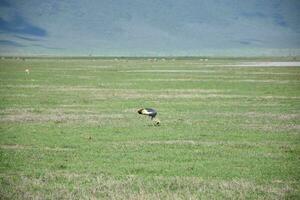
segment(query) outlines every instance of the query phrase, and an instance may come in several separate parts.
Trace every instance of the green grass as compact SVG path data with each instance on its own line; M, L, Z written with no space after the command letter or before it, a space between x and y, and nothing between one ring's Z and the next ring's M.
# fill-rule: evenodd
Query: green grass
M300 67L240 67L235 64L245 61L260 61L245 59L211 59L205 61L195 58L157 60L139 59L115 59L111 58L95 59L42 59L33 58L24 60L6 59L0 61L0 199L300 199ZM158 109L161 126L153 126L150 120L144 116L139 116L136 111L143 107L152 107ZM25 73L26 68L30 69L30 74Z

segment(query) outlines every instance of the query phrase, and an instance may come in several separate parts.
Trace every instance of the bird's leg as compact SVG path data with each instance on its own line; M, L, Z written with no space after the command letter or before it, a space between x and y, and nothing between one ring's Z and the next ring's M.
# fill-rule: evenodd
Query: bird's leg
M160 120L157 118L153 118L152 121L153 121L155 126L159 126L160 124Z

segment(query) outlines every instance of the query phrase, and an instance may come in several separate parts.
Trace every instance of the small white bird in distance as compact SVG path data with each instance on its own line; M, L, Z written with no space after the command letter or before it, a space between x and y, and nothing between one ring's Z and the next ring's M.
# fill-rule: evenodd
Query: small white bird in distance
M25 71L28 75L30 72L30 70L29 69L25 69Z
M154 125L160 125L160 120L156 117L157 113L158 112L154 109L150 108L141 108L143 109L139 109L138 112L140 114L149 116L154 123Z

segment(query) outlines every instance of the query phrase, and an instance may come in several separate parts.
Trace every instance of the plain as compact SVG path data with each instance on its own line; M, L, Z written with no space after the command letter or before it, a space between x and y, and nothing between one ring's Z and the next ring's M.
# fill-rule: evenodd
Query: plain
M300 67L290 65L287 58L252 59L206 58L15 58L2 58L0 65L0 199L300 199ZM161 126L154 126L149 118L137 114L137 110L143 107L157 108Z

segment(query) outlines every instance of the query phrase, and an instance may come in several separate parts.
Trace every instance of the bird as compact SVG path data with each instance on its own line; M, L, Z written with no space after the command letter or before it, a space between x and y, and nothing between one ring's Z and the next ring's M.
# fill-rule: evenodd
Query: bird
M149 116L154 123L154 125L160 125L160 120L156 117L157 113L157 111L155 109L151 108L142 108L138 110L139 115L140 114Z

